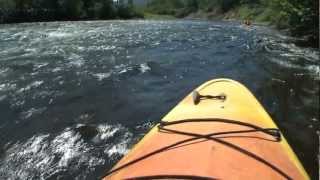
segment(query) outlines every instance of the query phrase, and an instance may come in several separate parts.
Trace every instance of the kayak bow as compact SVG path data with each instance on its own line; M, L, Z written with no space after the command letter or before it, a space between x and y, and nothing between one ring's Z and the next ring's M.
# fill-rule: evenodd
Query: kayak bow
M162 121L148 132L143 139L107 173L104 179L309 179L308 175L284 137L281 134L276 125L250 91L241 84L235 81L227 79L217 79L206 82L190 94L184 99L162 119Z

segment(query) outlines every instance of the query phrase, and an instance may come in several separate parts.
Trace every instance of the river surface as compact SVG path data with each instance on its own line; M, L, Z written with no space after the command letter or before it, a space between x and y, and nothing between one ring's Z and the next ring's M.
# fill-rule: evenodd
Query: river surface
M319 54L317 49L295 47L293 38L282 35L278 32L263 26L242 27L238 22L182 21L94 21L92 22L61 22L0 25L0 179L96 179L109 169L154 125L185 96L200 84L214 78L232 78L245 84L256 96L277 123L312 178L317 179L319 169L318 165L319 133L319 83L320 79Z

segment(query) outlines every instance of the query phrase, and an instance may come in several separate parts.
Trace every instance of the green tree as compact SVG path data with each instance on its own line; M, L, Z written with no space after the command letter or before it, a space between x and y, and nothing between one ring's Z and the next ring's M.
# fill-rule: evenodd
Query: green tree
M222 0L221 7L222 11L225 12L229 11L231 9L240 4L240 0Z
M16 6L16 2L12 0L0 0L0 10L10 10L15 8Z
M199 9L199 5L197 0L188 0L187 6L193 10L191 11L197 11Z
M296 0L272 0L270 4L271 7L279 10L281 17L286 24L278 24L278 26L287 28L289 27L293 35L298 36L306 36L310 42L318 47L319 37L319 12L318 8L319 6L319 2L315 0L302 0L304 1ZM280 22L282 21L277 21Z
M30 8L32 4L32 0L15 0L16 9L21 10L22 10Z
M128 0L128 6L131 8L135 7L134 6L133 0Z
M113 5L113 1L111 0L104 0L102 3L102 7L100 11L100 18L105 19L109 19L114 18L116 17L116 13Z
M80 17L82 17L81 16L83 12L83 1L81 0L59 0L58 2L59 6L66 17L68 17L72 19L76 19Z
M173 8L183 8L184 7L184 3L180 0L172 0L171 3Z

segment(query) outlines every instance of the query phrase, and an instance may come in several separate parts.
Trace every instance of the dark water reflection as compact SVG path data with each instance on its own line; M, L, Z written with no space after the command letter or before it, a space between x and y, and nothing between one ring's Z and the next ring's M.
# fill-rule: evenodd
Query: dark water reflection
M311 176L315 179L318 175L319 104L319 86L320 74L318 49L298 48L292 44L294 40L265 27L256 26L249 29L231 22L181 21L96 21L94 22L73 22L39 23L0 26L0 159L0 177L16 179L67 179L71 178L88 179L97 178L107 169L112 167L118 159L191 90L207 80L224 77L238 80L250 88L278 124Z

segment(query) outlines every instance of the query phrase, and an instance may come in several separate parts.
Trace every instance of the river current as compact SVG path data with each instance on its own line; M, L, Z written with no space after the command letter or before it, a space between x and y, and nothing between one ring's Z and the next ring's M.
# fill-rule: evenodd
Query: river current
M183 21L135 21L53 22L0 25L0 179L96 179L113 166L139 139L183 98L196 87L213 78L231 78L245 84L254 94L279 126L311 177L316 180L318 176L319 140L319 98L320 65L318 49L296 47L293 39L267 27L261 26L244 27L237 22Z

